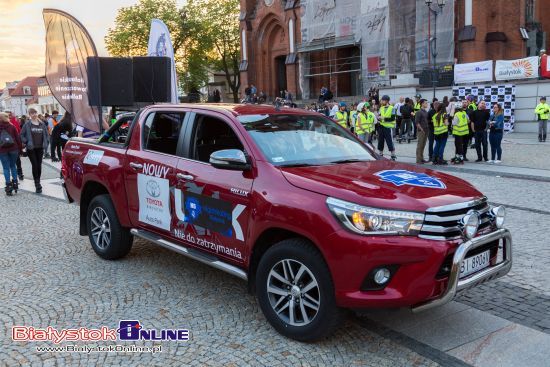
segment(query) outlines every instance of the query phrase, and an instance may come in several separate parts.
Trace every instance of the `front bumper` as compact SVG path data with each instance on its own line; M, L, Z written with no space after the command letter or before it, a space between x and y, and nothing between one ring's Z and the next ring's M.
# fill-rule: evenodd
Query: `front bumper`
M510 270L512 266L512 240L510 232L506 229L500 229L489 234L474 238L460 245L456 250L453 257L451 271L448 280L447 288L439 297L428 302L412 307L413 312L420 312L431 308L440 306L452 300L455 296L457 292L472 288L482 283L499 278L507 274ZM488 243L502 240L504 241L504 246L503 261L498 264L489 267L471 275L463 279L459 279L460 267L462 262L469 251Z

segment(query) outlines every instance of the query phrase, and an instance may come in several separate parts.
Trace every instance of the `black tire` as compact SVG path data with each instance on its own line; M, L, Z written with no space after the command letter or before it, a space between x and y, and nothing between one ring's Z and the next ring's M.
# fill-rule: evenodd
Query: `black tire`
M100 195L93 198L88 207L86 220L89 239L93 249L102 259L113 260L124 257L131 249L133 241L133 237L130 233L129 229L122 227L119 221L113 204L109 195ZM108 225L109 233L106 226L103 230L103 236L97 232L98 227L98 223L104 224ZM105 215L106 220L100 220L102 215Z
M334 288L330 272L322 256L316 248L306 240L296 238L282 241L268 249L259 262L256 277L256 293L260 307L270 324L281 334L289 338L305 342L314 341L328 336L336 330L342 322L343 312L336 304L334 293ZM294 266L294 275L288 278L296 279L302 265L306 267L299 279L292 281L293 289L285 289L285 283L270 275L272 270L277 273L282 270L286 276L285 264ZM268 282L279 291L288 291L287 295L268 292ZM294 326L290 321L291 303L297 307L297 313L294 317ZM304 292L312 283L316 281L317 287ZM314 298L318 298L318 310L309 307L315 305ZM279 309L279 315L273 308ZM287 308L289 314L287 318Z

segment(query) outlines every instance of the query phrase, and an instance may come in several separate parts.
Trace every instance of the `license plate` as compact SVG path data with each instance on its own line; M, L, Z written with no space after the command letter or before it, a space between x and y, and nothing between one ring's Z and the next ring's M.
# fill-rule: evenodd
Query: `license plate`
M486 251L471 257L464 259L461 265L459 276L460 279L467 276L489 266L490 262L490 250Z

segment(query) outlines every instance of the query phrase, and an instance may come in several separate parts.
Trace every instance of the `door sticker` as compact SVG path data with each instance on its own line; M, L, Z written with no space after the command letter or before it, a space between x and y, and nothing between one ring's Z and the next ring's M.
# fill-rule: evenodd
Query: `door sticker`
M178 219L188 224L205 228L226 237L234 237L239 240L244 241L244 235L241 227L238 221L238 217L243 213L245 206L238 203L233 209L232 203L219 199L202 195L187 191L184 195L180 189L175 189L175 211Z
M169 180L164 178L154 177L142 174L138 174L138 186L139 208L139 221L164 230L170 231L171 220L170 207L170 197Z
M104 151L100 150L89 150L86 155L83 161L84 164L92 165L94 166L98 166L104 154Z

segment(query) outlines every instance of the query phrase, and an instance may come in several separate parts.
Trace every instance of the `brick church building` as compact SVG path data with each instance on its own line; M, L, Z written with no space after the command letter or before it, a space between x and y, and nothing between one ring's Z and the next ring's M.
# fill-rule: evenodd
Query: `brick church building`
M460 0L432 1L429 11L425 0L241 0L240 24L242 60L240 66L242 95L248 85L255 85L258 92L265 92L269 99L280 95L280 91L288 90L298 99L315 99L321 86L328 86L336 97L363 95L371 85L389 85L391 80L402 74L416 75L431 68L433 53L437 54L437 68L452 70L452 64L487 60L512 59L535 55L550 46L547 35L550 31L550 0ZM437 50L432 49L433 29L437 27ZM434 12L440 13L436 19Z

